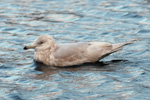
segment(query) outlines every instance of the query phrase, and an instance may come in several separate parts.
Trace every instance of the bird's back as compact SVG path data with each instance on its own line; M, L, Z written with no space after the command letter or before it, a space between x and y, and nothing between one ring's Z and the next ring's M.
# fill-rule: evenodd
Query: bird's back
M95 62L97 61L103 56L110 53L112 50L112 45L108 43L104 42L85 42L83 43L71 43L67 44L59 45L59 47L54 53L53 51L54 58L56 58L58 62L57 61L57 65L59 62L60 66L62 64L63 66L67 66L76 65L89 62Z

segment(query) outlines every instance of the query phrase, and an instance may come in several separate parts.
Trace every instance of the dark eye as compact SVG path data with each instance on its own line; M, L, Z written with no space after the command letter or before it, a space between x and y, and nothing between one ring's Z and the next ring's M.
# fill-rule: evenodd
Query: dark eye
M42 41L37 44L43 44L45 42Z

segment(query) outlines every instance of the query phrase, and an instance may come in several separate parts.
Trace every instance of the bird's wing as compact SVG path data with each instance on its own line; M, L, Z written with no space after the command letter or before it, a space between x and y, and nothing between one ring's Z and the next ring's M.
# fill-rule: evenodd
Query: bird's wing
M84 56L86 52L86 48L88 47L88 43L67 43L69 44L65 44L59 45L58 49L54 52L53 53L54 57L57 59L62 59L70 57L77 57L75 58L80 59L78 58Z
M77 60L77 61L82 60L85 62L95 62L119 50L122 49L123 46L126 45L131 44L129 43L124 43L112 44L105 42L88 42L86 43L73 43L61 45L59 47L53 54L55 58L60 60L61 59L65 61L66 60L74 61Z
M112 45L110 43L104 42L91 42L91 45L89 46L87 52L88 50L89 61L93 62L97 61L103 57L105 55L106 55L112 51Z
M56 59L59 59L72 60L70 59L75 60L83 60L84 58L84 61L89 62L93 62L97 61L102 57L110 53L111 51L112 53L112 45L110 43L102 42L86 42L84 43L73 43L60 45L59 47L53 54Z

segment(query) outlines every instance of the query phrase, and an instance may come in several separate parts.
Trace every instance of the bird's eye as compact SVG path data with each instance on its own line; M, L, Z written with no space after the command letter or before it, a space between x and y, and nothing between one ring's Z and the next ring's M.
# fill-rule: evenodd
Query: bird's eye
M39 44L43 44L45 42L42 41L40 42L39 43Z

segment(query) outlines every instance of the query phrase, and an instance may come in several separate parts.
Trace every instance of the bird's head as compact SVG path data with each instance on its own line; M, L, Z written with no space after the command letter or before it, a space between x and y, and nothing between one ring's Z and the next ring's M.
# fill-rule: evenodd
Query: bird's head
M31 49L36 49L34 50L39 51L53 48L55 46L55 42L52 36L48 35L42 35L38 37L32 45L26 46L25 45L24 50Z

